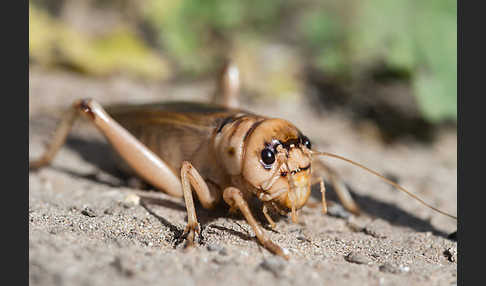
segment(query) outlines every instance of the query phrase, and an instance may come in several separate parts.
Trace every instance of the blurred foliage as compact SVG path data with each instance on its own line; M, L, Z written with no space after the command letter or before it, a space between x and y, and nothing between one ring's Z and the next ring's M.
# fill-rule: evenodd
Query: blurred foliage
M261 96L273 98L271 100L280 99L284 99L289 100L294 99L304 92L304 78L300 76L303 69L301 59L293 48L280 44L269 44L259 38L248 36L236 40L231 55L232 61L239 67L241 80L244 84L243 89L256 93Z
M287 33L296 33L294 37L300 46L311 53L310 63L320 70L343 78L360 79L378 65L382 64L392 73L404 75L404 80L410 80L420 108L427 119L431 121L439 121L445 119L456 119L457 115L457 39L456 0L432 0L428 1L408 0L398 0L392 1L382 0L304 1L292 3L280 0L258 1L217 0L203 1L176 0L150 0L145 11L147 18L155 28L160 45L166 48L185 71L202 72L214 69L219 54L233 44L235 39L250 34L261 39L274 38L282 33L278 30L287 10L295 12L283 20L298 23L294 30L288 29Z
M215 62L219 64L218 58L224 57L224 52L228 52L232 40L248 33L263 36L272 32L272 27L275 28L279 19L278 12L286 1L276 0L259 1L255 0L242 1L236 0L211 0L201 1L179 0L147 0L143 10L144 15L155 31L157 40L161 47L165 48L176 61L184 72L196 74L210 71L216 68Z
M394 1L378 0L361 2L362 11L361 16L357 21L366 25L357 24L350 34L351 38L350 43L353 57L350 62L363 62L368 64L372 61L378 61L383 60L388 69L405 71L410 74L414 92L417 97L419 105L425 116L432 121L436 121L446 118L457 118L457 10L456 1L450 0L437 0L421 1L399 0Z
M115 9L128 6L120 14L129 15L137 21L121 26L101 38L85 35L31 5L30 13L30 55L38 62L55 64L59 59L80 70L97 75L110 73L116 70L127 71L152 78L166 78L171 74L186 76L213 75L226 57L233 57L240 66L244 84L256 93L273 95L301 93L306 83L303 71L311 68L345 86L379 80L373 77L377 69L403 84L408 84L424 117L431 122L439 122L445 119L457 120L457 5L455 0L397 0L393 1L379 0L305 0L297 1L283 0L249 1L227 0L143 0L115 0L109 1L89 0L97 5L111 3ZM68 2L77 0L37 0L37 2ZM144 37L138 37L140 29Z
M361 1L349 0L320 9L310 10L301 23L300 29L307 44L313 52L317 68L340 77L358 80L371 72L373 68L382 64L390 74L402 75L404 81L409 77L420 108L426 118L433 122L445 119L457 119L457 8L455 0L439 0L421 1L399 0L392 1L380 0ZM344 8L347 12L341 13Z
M115 73L126 73L143 78L156 79L163 79L168 77L169 73L168 65L164 59L157 55L128 27L120 27L101 37L92 37L69 27L51 17L44 11L31 4L29 8L29 52L31 59L46 66L60 65L89 74L97 76L105 76Z

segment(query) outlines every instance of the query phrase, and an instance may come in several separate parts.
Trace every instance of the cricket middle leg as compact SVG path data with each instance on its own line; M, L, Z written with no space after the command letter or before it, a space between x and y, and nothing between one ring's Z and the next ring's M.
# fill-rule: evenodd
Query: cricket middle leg
M220 104L228 108L239 108L240 79L239 68L232 61L228 60L225 64L219 76L218 81L218 86L216 91L211 102L215 103Z

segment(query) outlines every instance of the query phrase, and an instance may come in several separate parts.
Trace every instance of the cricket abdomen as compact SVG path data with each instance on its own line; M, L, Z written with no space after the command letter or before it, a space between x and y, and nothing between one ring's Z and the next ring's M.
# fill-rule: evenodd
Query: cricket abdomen
M226 169L221 167L217 158L221 155L217 153L213 145L213 139L218 136L225 127L247 113L240 110L226 108L214 105L191 103L178 102L173 103L134 105L118 105L107 109L112 117L165 162L169 165L175 174L179 176L181 166L183 161L188 161L196 167L203 177L207 178L217 184L222 184L228 178L223 178L226 173Z

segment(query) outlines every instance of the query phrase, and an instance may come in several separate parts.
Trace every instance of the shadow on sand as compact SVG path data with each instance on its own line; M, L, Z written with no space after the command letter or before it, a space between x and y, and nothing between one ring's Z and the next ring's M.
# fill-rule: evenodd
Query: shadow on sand
M360 207L362 212L370 217L383 219L393 225L398 226L407 227L419 232L430 232L435 235L446 238L451 239L450 235L436 228L428 221L420 218L411 213L408 212L393 204L381 201L369 195L362 195L354 191L347 183L346 185L352 196ZM329 201L339 202L337 197L331 184L325 184L326 190L326 199ZM321 200L321 194L317 186L312 189L311 195L317 200Z

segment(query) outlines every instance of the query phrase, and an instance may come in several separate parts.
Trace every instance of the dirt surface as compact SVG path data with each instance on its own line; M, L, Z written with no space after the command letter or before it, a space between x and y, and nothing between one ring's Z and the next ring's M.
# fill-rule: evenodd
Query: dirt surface
M341 209L332 190L328 191L330 214L322 215L318 206L320 194L314 191L309 204L299 212L299 224L294 224L284 216L278 221L276 231L266 230L272 240L290 251L291 259L286 261L274 256L258 244L252 231L241 217L229 215L224 207L210 212L197 205L197 213L203 228L203 241L197 247L186 249L178 240L187 220L183 201L164 194L136 189L136 181L120 175L111 159L109 147L93 127L77 124L69 138L51 166L29 174L29 285L305 285L455 285L457 280L457 242L447 237L457 229L456 221L436 213L361 170L334 159L328 159L350 188L365 214L359 217L353 216ZM259 104L247 102L242 105L251 111L284 118L296 124L313 142L315 148L347 156L393 178L439 208L453 214L457 214L457 135L455 130L442 131L433 145L425 145L409 140L387 145L378 140L373 127L354 129L347 118L335 113L320 117L311 112L306 101ZM92 97L103 103L126 101L132 102L181 99L205 101L213 90L213 82L181 83L174 85L150 84L128 80L120 77L101 80L85 78L73 74L49 72L30 68L29 117L30 159L40 155L61 113L74 99Z

